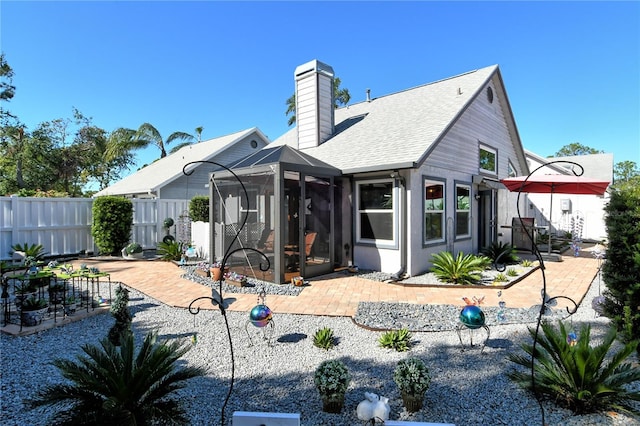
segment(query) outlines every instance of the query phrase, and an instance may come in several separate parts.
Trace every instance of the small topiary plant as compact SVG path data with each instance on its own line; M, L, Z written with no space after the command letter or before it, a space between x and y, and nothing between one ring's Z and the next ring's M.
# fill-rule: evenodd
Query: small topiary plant
M314 336L313 344L317 347L323 349L328 350L335 346L335 339L334 335L333 330L325 326L324 328L317 330Z
M386 332L379 338L378 342L381 347L389 349L393 349L399 352L404 352L409 350L412 344L411 340L412 336L408 329L404 328L399 330L393 330Z
M113 304L110 309L110 311L116 322L111 328L108 333L108 340L115 346L120 346L122 339L127 339L130 334L132 334L131 327L132 317L128 307L129 297L129 291L120 285L115 289L116 296Z

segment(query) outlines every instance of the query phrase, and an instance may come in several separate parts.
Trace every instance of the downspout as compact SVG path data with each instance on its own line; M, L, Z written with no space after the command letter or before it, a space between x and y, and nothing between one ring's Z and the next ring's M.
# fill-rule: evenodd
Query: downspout
M400 252L400 269L395 273L391 277L393 281L399 281L405 273L407 265L407 250L408 240L407 231L408 209L406 191L406 182L404 177L400 176L399 172L395 171L393 175L399 183L400 189L400 194L401 201L399 205L401 209L401 215L399 235L400 235L400 242L399 246Z

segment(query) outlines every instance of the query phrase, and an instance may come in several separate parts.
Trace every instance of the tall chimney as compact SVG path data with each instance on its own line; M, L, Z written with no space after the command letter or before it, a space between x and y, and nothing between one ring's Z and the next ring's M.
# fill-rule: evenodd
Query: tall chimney
M334 72L332 67L317 60L313 60L295 68L295 74L296 115L298 138L298 148L303 149L318 146L332 136L334 131Z

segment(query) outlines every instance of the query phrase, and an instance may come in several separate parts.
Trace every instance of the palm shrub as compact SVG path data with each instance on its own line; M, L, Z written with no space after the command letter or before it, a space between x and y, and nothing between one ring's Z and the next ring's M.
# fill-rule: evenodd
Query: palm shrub
M327 327L317 330L314 336L313 344L317 347L323 349L328 350L335 345L335 339L334 335L333 330Z
M503 243L497 240L481 250L481 254L489 258L493 263L502 264L516 264L519 262L519 258L515 254L515 248L511 244L507 243Z
M169 241L165 241L157 243L157 253L161 258L163 260L170 261L174 260L177 261L181 259L183 251L183 243L171 240Z
M590 346L590 325L586 324L581 327L577 340L570 339L565 325L559 321L559 330L546 322L541 325L543 335L539 336L535 351L532 344L525 343L520 346L529 356L513 353L508 356L509 360L521 366L526 367L526 371L517 369L507 372L508 377L525 389L534 390L579 414L609 410L614 410L632 415L639 415L630 403L634 401L640 401L640 392L630 390L629 385L640 380L640 368L624 361L636 350L637 342L631 342L624 345L618 352L611 354L611 347L617 336L616 327L611 327L600 345ZM532 382L531 371L532 355L535 360L533 371L535 386ZM529 329L531 336L535 339L535 330Z
M37 260L41 260L46 253L43 246L40 244L29 244L25 242L24 245L19 244L15 244L11 246L11 251L8 253L11 255L15 252L23 252L25 255L25 257L31 257Z
M488 260L486 257L469 254L465 255L460 251L455 259L450 252L441 252L433 255L433 266L431 270L440 280L448 283L465 284L463 285L473 284L481 279L481 273L486 267Z
M378 341L380 346L384 348L393 349L399 352L405 352L409 350L412 344L411 340L412 336L408 329L404 328L399 330L391 330L382 334Z
M184 386L186 380L206 374L202 367L186 367L176 368L176 363L192 346L184 342L157 342L157 332L149 332L136 354L133 334L129 333L118 348L107 339L103 339L99 346L86 344L82 348L84 355L77 355L77 361L56 358L52 363L68 382L45 386L30 403L34 406L51 406L58 411L51 415L50 424L103 425L137 425L154 424L164 421L168 424L188 424L187 420L178 400L172 398L171 394Z

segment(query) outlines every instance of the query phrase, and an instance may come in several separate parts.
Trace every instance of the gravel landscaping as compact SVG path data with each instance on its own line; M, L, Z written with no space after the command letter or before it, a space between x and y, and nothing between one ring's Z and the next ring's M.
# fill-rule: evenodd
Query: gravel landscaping
M442 306L414 306L398 304L369 304L359 309L356 321L391 328L400 326L388 314L392 312L404 312L416 329L435 323L449 324L444 331L415 331L411 352L400 353L378 347L377 341L382 333L359 326L350 318L304 316L274 313L272 344L262 338L267 329L256 328L248 322L248 313L226 312L233 338L236 380L225 414L229 425L233 411L268 411L301 413L302 424L306 426L350 426L363 424L356 416L356 408L366 391L389 397L391 410L390 419L480 425L525 425L542 424L541 410L535 399L509 381L504 373L514 366L506 359L508 353L520 351L519 344L528 340L527 326L531 325L531 310L508 311L505 323L494 321L495 313L486 308L491 337L482 353L479 344L462 352L457 333L450 328L455 325L458 312ZM171 308L132 289L130 307L134 315L133 326L138 340L149 330L158 330L161 337L191 339L197 333L197 342L184 358L184 362L208 367L207 376L191 380L179 393L192 425L220 425L220 411L229 386L231 359L223 317L218 310L204 311L194 316L184 309ZM100 315L29 336L15 337L4 335L0 336L2 425L48 425L46 409L28 411L22 402L46 384L59 382L62 376L48 362L54 357L75 358L82 344L95 344L106 335L113 322L111 315ZM421 411L411 414L406 412L392 377L395 364L408 356L418 356L424 360L433 377ZM313 383L313 370L326 359L342 359L349 369L352 379L341 415L321 412L321 401ZM609 413L577 416L546 401L543 405L546 425L639 425L638 420ZM597 317L591 307L591 300L599 294L597 280L572 320L575 327L584 322L592 323L594 339L603 334L608 323L607 318ZM338 345L327 352L312 345L314 332L322 327L331 327L338 339ZM484 341L483 329L473 331L474 343ZM466 329L462 334L464 339L471 337Z

